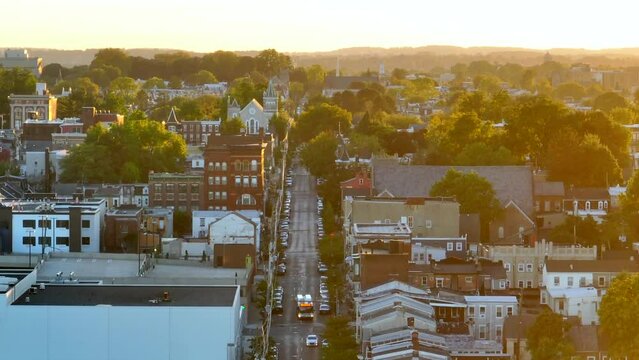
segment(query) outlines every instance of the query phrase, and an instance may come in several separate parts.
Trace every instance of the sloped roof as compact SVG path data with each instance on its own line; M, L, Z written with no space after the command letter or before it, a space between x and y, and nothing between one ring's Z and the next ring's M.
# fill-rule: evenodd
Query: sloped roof
M596 352L606 350L600 348L599 338L598 333L598 326L594 325L581 325L579 326L573 326L569 329L568 336L572 342L576 352Z
M534 191L535 195L540 196L565 196L565 191L563 182L538 181L534 181Z
M175 107L171 107L171 110L167 120L167 124L180 124L179 120L177 118L175 111Z
M581 199L585 200L592 199L609 199L610 195L607 188L602 187L600 188L574 188L566 190L566 197L569 198Z
M375 296L382 294L391 293L401 293L419 295L426 295L429 293L424 290L405 283L397 280L394 280L389 282L373 287L362 292L360 296L364 297Z
M387 190L395 196L402 197L426 197L430 195L430 190L434 184L443 178L448 170L452 168L465 173L475 172L489 181L492 185L497 197L504 207L512 200L530 217L533 213L533 188L532 171L530 166L443 166L421 165L399 165L399 159L373 159L372 163L373 173L373 185L376 191Z
M276 97L278 96L273 83L274 82L272 78L271 80L269 80L267 88L264 92L263 95L264 98L269 97Z
M538 315L522 314L518 315L509 316L505 319L504 323L503 332L504 338L509 339L507 338L513 339L515 338L526 339L527 334L527 330L533 325Z
M637 262L623 259L625 260L547 260L545 265L547 272L583 272L587 273L594 272L639 272L639 266Z
M252 99L243 109L243 110L247 108L251 105L255 106L258 110L263 111L263 107L262 106L256 99Z

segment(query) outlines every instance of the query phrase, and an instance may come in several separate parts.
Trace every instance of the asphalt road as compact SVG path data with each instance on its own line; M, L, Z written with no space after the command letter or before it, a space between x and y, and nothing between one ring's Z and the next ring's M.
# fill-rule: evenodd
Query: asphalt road
M313 348L306 347L305 340L307 334L315 334L319 336L321 342L326 315L319 315L318 306L320 276L317 270L318 255L316 245L317 200L315 189L315 180L304 167L294 166L293 171L293 187L289 188L292 196L291 217L289 235L289 247L286 253L287 259L287 274L277 278L277 283L284 288L284 314L273 315L271 334L279 348L279 359L301 359L306 360L319 359L321 347ZM297 319L295 297L297 293L311 294L315 303L315 320L303 322Z

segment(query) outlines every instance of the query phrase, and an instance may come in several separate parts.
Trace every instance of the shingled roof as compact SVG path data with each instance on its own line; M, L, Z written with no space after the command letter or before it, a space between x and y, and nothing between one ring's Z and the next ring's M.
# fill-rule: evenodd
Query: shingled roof
M421 165L399 165L399 159L389 159L377 158L372 160L373 185L376 194L386 190L394 196L403 197L428 197L432 186L444 177L447 171L452 168L465 173L474 172L488 180L492 185L497 197L503 206L507 205L510 200L514 202L530 217L533 213L533 184L532 171L529 166L443 166Z

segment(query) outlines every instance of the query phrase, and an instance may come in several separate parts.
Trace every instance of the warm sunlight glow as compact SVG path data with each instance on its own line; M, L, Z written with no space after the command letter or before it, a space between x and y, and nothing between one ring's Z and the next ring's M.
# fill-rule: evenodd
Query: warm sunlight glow
M281 51L318 51L360 46L401 47L440 44L463 46L509 46L544 49L561 47L598 49L639 46L635 25L639 4L631 1L560 1L546 0L530 1L486 0L415 1L411 0L383 1L297 1L291 0L257 1L182 0L178 2L141 0L114 0L103 2L89 2L82 0L6 1L3 19L0 23L0 46L70 49L113 47L134 48L171 48L205 52L220 50L255 50L275 48Z

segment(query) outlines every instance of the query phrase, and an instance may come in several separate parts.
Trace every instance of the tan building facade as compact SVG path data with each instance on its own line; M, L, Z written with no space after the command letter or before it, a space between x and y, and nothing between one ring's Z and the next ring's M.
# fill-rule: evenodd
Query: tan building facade
M507 278L507 288L538 288L543 280L543 276L542 271L545 260L595 260L597 257L597 246L590 247L562 246L543 240L535 243L533 247L528 247L513 245L485 245L479 248L479 256L494 261L502 261L506 270Z
M344 227L347 231L353 223L386 223L395 224L401 222L406 224L411 229L413 236L418 237L438 238L459 237L459 204L453 200L447 199L417 198L391 198L369 197L346 197L343 202L343 209Z

